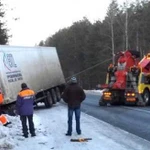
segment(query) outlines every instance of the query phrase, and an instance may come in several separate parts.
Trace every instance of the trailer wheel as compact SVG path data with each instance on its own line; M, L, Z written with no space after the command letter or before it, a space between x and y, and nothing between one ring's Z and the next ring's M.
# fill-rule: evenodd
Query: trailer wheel
M53 104L56 104L57 102L57 98L56 93L54 89L51 89L51 94L53 102Z
M45 107L48 108L52 107L53 104L50 92L47 92L47 98L45 98Z
M143 98L143 99L145 103L145 105L149 105L150 103L150 92L146 89L145 91L144 89Z
M57 86L56 91L57 101L58 103L61 99L61 94L59 88Z

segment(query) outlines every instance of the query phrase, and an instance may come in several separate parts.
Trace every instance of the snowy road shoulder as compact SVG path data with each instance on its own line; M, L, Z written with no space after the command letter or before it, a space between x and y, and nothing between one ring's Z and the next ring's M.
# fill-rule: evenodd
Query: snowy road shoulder
M75 119L73 122L73 132L71 137L66 137L65 135L67 128L67 107L63 105L59 103L50 109L45 109L44 107L35 111L34 119L37 137L30 137L26 139L21 136L22 132L21 131L21 127L19 117L8 117L12 124L10 128L0 126L0 150L7 150L11 149L16 150L34 150L32 149L41 150L48 150L52 149L59 150L78 150L76 149L85 150L99 150L97 149L106 150L114 149L117 150L149 150L150 142L147 141L129 133L121 130L95 118L88 115L82 112L81 119L81 123L82 135L77 135L75 131ZM70 138L93 138L88 142L70 142Z

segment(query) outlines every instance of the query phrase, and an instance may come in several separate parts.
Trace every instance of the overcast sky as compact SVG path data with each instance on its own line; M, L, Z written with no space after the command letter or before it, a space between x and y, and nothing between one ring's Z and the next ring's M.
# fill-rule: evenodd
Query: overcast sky
M84 16L88 18L92 23L97 20L103 20L106 14L106 12L111 0L3 0L4 4L8 4L4 7L8 10L6 15L7 25L10 31L9 32L12 36L9 41L9 44L12 45L33 46L43 40L52 35L57 31L62 28L70 26L74 22L83 19ZM127 0L118 0L119 4L121 4ZM19 18L16 22L13 18ZM13 10L10 9L13 8ZM133 0L128 0L131 1Z

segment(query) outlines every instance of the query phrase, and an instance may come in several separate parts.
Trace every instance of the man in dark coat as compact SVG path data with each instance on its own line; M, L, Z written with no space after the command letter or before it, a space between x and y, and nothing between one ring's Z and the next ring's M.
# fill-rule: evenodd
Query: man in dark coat
M28 138L28 133L27 120L28 118L29 128L30 132L32 137L35 136L35 130L33 120L33 105L35 97L34 91L28 88L26 83L22 83L21 86L22 90L18 93L16 104L16 108L18 115L20 115L21 122L22 124L23 136L26 138Z
M70 84L67 86L62 96L63 100L68 104L68 130L66 134L67 136L71 136L72 132L72 124L73 112L75 112L76 126L76 131L79 135L81 134L80 123L80 106L82 102L86 97L86 96L83 89L77 84L77 80L74 76L73 78L72 76Z

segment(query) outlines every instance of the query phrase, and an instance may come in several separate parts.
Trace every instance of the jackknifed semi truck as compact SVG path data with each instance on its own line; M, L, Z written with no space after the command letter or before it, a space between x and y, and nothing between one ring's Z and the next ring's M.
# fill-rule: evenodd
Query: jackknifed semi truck
M47 108L49 108L50 107L61 99L61 93L65 84L65 80L59 59L56 48L54 47L29 47L13 46L1 45L0 48L0 94L3 96L4 100L2 106L5 106L9 104L15 103L18 92L21 90L21 83L25 83L29 86L28 87L35 91L36 101L35 99L35 104L37 104L41 102L44 103Z

